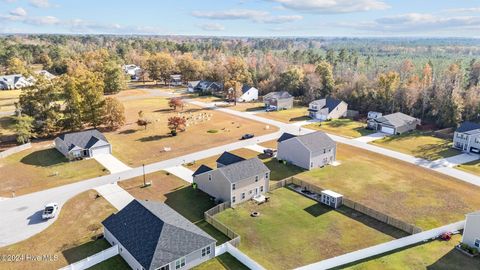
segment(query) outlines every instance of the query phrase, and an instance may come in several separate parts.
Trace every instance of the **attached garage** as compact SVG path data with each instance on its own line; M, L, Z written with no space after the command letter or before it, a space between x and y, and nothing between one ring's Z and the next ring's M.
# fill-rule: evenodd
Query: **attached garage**
M92 129L78 132L63 134L55 139L55 145L58 150L69 159L72 160L84 158L91 158L97 155L106 154L111 154L111 146L105 136L96 129Z
M106 145L104 146L96 147L91 149L91 156L94 157L95 155L104 154L111 154L111 152L110 145Z
M381 132L388 134L393 134L391 135L395 134L395 129L391 127L382 126L381 128Z

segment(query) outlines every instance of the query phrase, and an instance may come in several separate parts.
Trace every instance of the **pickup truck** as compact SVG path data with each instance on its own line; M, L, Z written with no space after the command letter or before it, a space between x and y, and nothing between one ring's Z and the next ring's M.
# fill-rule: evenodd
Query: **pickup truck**
M50 203L46 205L42 214L42 219L50 219L55 217L57 213L58 209L58 204L56 203Z

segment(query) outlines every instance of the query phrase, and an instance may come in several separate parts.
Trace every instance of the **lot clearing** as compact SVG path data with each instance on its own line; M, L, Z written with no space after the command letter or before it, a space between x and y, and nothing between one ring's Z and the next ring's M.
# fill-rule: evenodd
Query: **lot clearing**
M331 209L286 188L281 188L269 193L270 199L267 203L259 205L252 202L247 202L218 214L216 218L241 236L240 249L267 269L290 269L388 241L395 239L387 233L398 233L398 231L379 222L358 213L353 213L347 208L343 208L338 211ZM253 211L260 212L260 217L250 217ZM381 233L378 229L384 229L385 233Z
M113 147L113 154L129 166L137 166L167 159L202 150L207 146L214 147L238 141L240 137L246 133L253 133L258 136L277 131L272 126L267 131L264 124L233 116L213 110L203 109L186 103L182 116L191 117L204 117L204 120L195 120L196 124L189 126L185 132L179 132L177 136L172 137L167 126L167 118L178 115L179 111L175 112L168 105L168 98L151 98L139 100L128 100L123 102L125 106L127 124L120 130L105 134ZM146 130L142 127L137 126L138 111L143 111L144 118L151 122ZM164 151L166 147L171 151Z
M317 185L322 188L332 190L341 194L352 200L408 223L415 225L425 230L456 222L464 219L466 214L480 209L480 201L478 197L480 188L475 186L424 168L365 150L337 143L337 160L341 162L341 166L329 166L299 174L296 177L307 182Z
M348 119L336 119L334 120L328 121L310 124L304 127L315 130L325 131L324 132L341 136L351 138L356 138L365 136L376 132L372 130L365 129L366 124L364 123Z
M430 132L425 132L415 131L413 132L407 133L400 135L392 136L377 140L370 143L372 144L389 149L411 155L420 158L431 160L435 160L454 156L460 154L461 152L452 148L452 141L436 137Z
M423 243L392 252L388 254L369 260L355 264L343 269L354 270L368 270L372 269L393 270L457 270L480 269L480 259L467 257L453 248L461 241L461 235L454 235L450 241L444 241L436 240Z
M47 255L58 256L58 260L48 261L35 261L35 260L10 263L0 261L0 269L57 269L85 258L110 247L110 245L105 239L95 240L102 232L101 222L117 210L102 197L96 198L96 192L92 190L82 193L72 198L63 205L60 215L56 221L46 229L38 234L26 240L6 247L0 248L0 254L7 255Z
M3 177L0 183L0 196L7 197L11 197L14 191L16 196L46 189L104 175L108 173L102 166L93 159L69 162L62 154L52 147L52 141L47 142L33 143L31 149L25 150L0 160L0 173Z

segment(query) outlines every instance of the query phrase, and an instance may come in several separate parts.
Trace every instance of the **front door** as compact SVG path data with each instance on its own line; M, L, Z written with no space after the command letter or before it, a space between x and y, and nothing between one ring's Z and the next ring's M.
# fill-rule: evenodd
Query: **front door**
M256 188L255 189L255 195L258 195L259 189L258 191L258 187Z

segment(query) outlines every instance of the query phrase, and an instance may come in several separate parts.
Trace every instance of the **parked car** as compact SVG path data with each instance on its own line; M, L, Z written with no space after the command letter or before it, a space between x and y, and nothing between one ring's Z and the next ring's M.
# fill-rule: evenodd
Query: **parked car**
M264 149L263 153L266 155L270 157L274 157L277 151L278 150L272 149Z
M241 139L242 140L250 139L254 137L254 134L246 134L242 136Z
M266 112L276 111L277 109L277 107L275 106L269 106L267 107L266 108Z
M58 204L56 203L50 203L45 206L42 216L42 219L50 219L55 217L57 213L58 209Z

